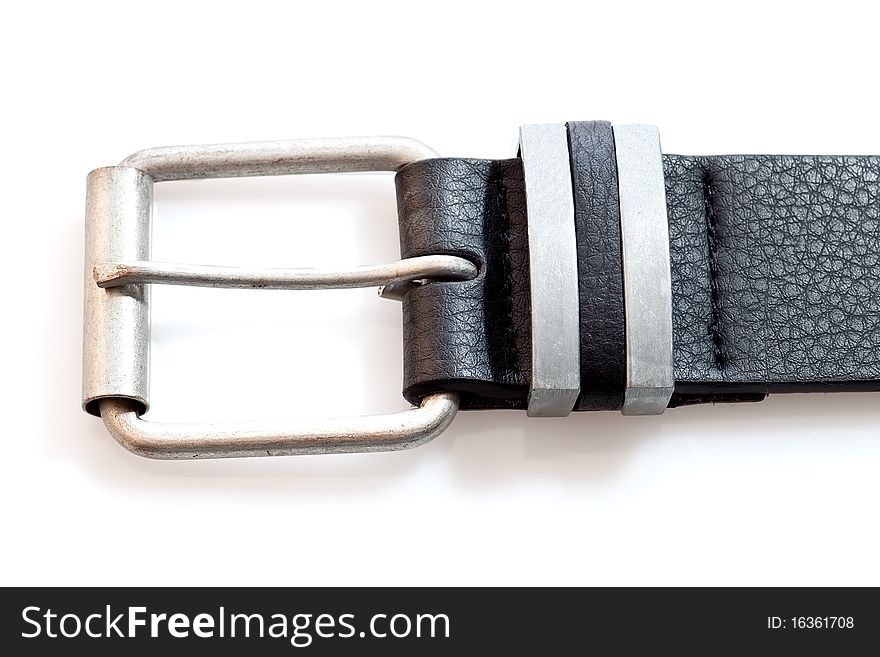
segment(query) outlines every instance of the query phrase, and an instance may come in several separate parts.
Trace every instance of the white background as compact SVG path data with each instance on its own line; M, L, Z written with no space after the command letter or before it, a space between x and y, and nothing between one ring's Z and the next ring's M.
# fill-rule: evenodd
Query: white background
M152 145L343 135L403 134L421 139L445 155L497 158L513 155L520 123L597 119L658 124L666 152L879 153L877 9L851 10L846 3L709 3L549 2L324 2L9 3L1 26L3 255L0 501L0 584L880 584L878 513L880 455L878 395L778 396L758 405L684 408L657 418L625 418L612 412L533 421L518 412L462 413L440 439L415 451L392 454L154 463L126 453L79 405L83 205L86 173ZM400 307L368 291L332 292L220 291L161 287L154 293L153 419L189 420L402 411ZM393 183L389 175L162 183L156 192L155 260L290 267L383 262L398 256Z

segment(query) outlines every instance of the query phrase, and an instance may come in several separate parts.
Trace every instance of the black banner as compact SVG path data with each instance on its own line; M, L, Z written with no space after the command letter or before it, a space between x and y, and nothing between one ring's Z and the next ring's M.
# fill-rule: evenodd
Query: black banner
M343 654L380 651L384 654L437 655L468 649L544 654L582 649L631 654L651 646L680 653L709 654L732 651L773 652L796 650L801 654L853 654L878 649L878 606L876 589L543 589L428 589L338 588L334 589L256 588L179 589L159 588L38 588L2 590L0 647L4 654L63 654L79 649L90 655L151 654L229 654Z

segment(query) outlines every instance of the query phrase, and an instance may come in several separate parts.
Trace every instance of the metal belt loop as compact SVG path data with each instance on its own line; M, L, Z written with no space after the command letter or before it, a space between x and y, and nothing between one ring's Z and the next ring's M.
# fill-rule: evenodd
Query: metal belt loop
M618 174L626 329L627 383L622 411L624 415L661 415L667 407L674 389L671 282L668 224L665 193L665 183L658 128L648 125L615 125L613 129Z
M520 156L522 160L526 196L531 296L532 356L531 383L527 411L529 416L559 417L570 415L580 392L580 335L577 254L573 196L567 130L564 124L533 124L520 127Z
M155 148L134 153L118 166L91 171L87 182L85 289L83 348L83 409L101 417L111 434L130 451L147 457L173 459L385 451L412 447L437 437L450 423L458 410L458 394L448 392L427 395L419 407L395 415L297 420L287 422L155 423L140 419L149 407L149 371L150 351L149 284L164 284L277 289L318 289L387 285L399 294L410 285L432 279L465 280L477 276L477 266L462 257L432 254L385 265L327 270L277 269L258 270L198 265L150 262L153 184L169 180L360 171L395 171L414 161L438 156L420 141L401 137L319 139Z

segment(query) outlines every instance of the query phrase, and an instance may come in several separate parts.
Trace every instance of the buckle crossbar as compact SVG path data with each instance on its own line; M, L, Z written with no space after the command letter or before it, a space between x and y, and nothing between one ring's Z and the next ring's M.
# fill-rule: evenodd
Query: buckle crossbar
M150 323L149 285L159 284L272 289L315 289L387 286L386 297L398 298L406 286L436 280L465 280L477 276L477 266L462 257L435 255L406 259L385 265L338 269L256 269L150 262L153 183L187 179L365 171L394 171L411 162L438 155L418 140L398 137L286 140L282 141L155 148L134 153L115 167L98 168L89 174L87 186L83 391L83 409L101 417L114 438L132 452L152 458L173 459L388 451L418 446L438 436L451 422L458 409L458 396L445 392L426 396L419 407L398 414L334 418L223 423L155 423L140 418L149 408Z

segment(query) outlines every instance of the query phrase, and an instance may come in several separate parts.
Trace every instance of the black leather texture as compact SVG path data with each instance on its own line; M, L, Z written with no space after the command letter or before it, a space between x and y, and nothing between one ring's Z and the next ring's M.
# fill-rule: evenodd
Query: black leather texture
M760 156L664 157L672 266L676 402L734 400L741 394L756 395L783 392L880 389L880 158L828 156Z
M570 153L576 153L579 157L570 157L578 260L580 315L580 347L581 393L576 405L577 410L619 410L623 405L626 382L625 310L623 297L622 256L618 186L613 133L611 123L605 121L569 122L567 126Z
M675 389L670 406L717 401L755 401L772 392L880 390L880 157L807 156L742 156L692 157L664 155L672 269ZM412 289L404 298L404 394L412 403L433 390L454 390L462 393L462 408L525 408L530 377L529 279L522 169L519 160L434 159L410 164L397 174L402 256L444 253L470 257L481 266L478 278L467 282L432 283ZM604 402L594 403L603 392L592 390L584 409L618 404L616 382ZM596 304L585 303L581 313L602 313L609 302L597 292ZM573 165L575 187L586 194L576 177L595 166L587 161ZM587 274L592 251L581 253L582 278L601 276L594 270ZM602 206L602 191L591 201L580 198L579 212ZM578 155L595 158L595 140L584 139Z
M461 408L524 408L531 371L530 298L525 203L521 160L432 159L408 165L397 174L396 181L402 257L436 254L456 255L471 259L481 269L476 279L463 282L435 282L411 289L403 298L404 396L416 404L424 394L440 390L452 390L461 393Z

